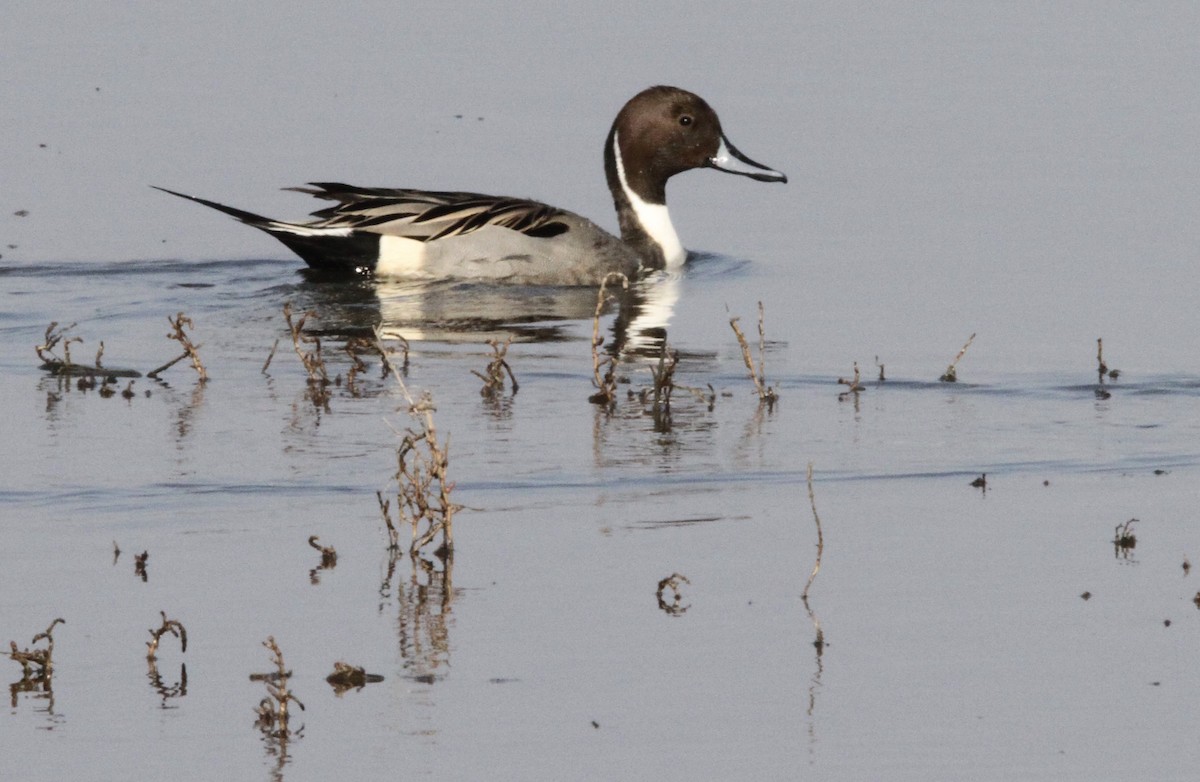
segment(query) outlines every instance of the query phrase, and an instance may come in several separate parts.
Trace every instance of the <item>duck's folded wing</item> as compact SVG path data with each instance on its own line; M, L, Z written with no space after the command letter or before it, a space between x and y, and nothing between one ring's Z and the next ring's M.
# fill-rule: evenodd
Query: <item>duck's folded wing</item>
M568 230L564 211L536 201L463 192L358 187L339 183L310 183L310 188L292 188L338 204L311 213L316 220L311 226L326 228L349 228L425 241L468 233L489 225L502 227L531 236L544 238L560 234Z

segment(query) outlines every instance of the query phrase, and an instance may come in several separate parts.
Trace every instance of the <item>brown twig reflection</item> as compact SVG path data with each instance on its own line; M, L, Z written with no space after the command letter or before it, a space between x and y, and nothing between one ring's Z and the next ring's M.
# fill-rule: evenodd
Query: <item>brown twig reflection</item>
M449 627L451 622L454 593L452 574L453 568L453 553L447 552L445 556L431 560L410 552L411 576L398 582L395 589L395 599L398 605L397 627L400 653L409 678L430 684L439 678L439 671L449 663ZM380 587L381 597L390 594L394 568L398 555L393 551L389 559L388 577Z
M812 571L802 593L802 602L815 631L813 646L816 651L816 668L809 690L809 705L807 713L811 718L815 709L816 691L820 686L823 669L823 654L826 643L820 621L810 605L808 598L809 591L820 569L823 552L823 532L820 519L815 506L815 494L813 486L813 466L810 461L807 470L807 485L811 508L818 535L816 560Z
M160 695L162 709L174 708L168 705L169 700L183 697L187 695L187 673L186 664L180 663L180 670L179 679L175 684L168 685L163 681L154 658L148 658L148 677L151 687Z

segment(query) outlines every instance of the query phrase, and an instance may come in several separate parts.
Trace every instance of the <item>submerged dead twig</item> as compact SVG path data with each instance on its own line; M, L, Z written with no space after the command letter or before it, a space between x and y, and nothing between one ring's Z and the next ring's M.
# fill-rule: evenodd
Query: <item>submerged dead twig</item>
M148 649L147 658L152 661L156 659L157 650L162 636L168 633L180 639L181 645L181 652L186 652L187 642L187 636L186 629L179 621L168 619L164 611L160 611L162 619L162 625L157 629L150 629L151 641L146 642Z
M277 669L269 674L257 675L265 684L269 696L262 699L255 711L258 716L256 724L267 736L275 738L286 738L292 734L289 724L289 714L290 704L294 702L301 710L305 709L304 704L287 688L287 680L293 674L287 670L282 653L274 638L270 636L263 644L271 653L272 661Z
M1132 518L1121 524L1116 525L1115 529L1113 542L1114 548L1114 557L1127 560L1131 558L1133 550L1137 544L1137 538L1132 529L1132 525L1140 520L1136 518Z
M169 339L179 342L184 351L181 355L148 373L148 377L157 379L159 374L185 358L190 358L194 369L198 374L198 381L205 384L208 378L207 373L198 353L200 346L193 344L190 337L185 330L194 328L194 322L181 311L174 318L168 317L168 321L173 331L165 336Z
M957 381L956 367L975 338L976 334L972 333L942 376L940 376L939 381L952 383Z
M610 272L601 280L593 320L593 332L591 349L593 368L593 384L597 391L589 397L589 402L602 406L611 411L616 399L616 367L618 356L612 355L601 358L599 349L603 342L603 338L599 332L600 317L604 307L608 303L607 286L610 280L619 280L626 291L629 286L629 278L620 272ZM603 367L604 372L602 377L601 371Z
M673 574L659 581L657 587L656 596L659 608L670 615L675 616L681 615L687 611L690 606L680 606L683 596L679 587L680 583L691 583L687 577L678 573ZM668 588L672 591L673 597L670 603L665 599L664 594Z
M519 387L511 366L506 361L507 350L511 344L513 338L510 334L504 344L495 339L489 339L485 342L491 347L493 352L489 363L484 374L472 369L472 373L485 382L480 393L486 398L492 398L504 391L505 383L505 372L511 383L512 393L515 397Z
M260 371L261 374L266 374L276 352L279 342L279 338L276 338L273 343L272 347Z
M767 404L768 410L772 409L778 398L778 394L773 387L767 385L765 377L765 335L764 320L765 316L763 304L759 300L758 305L759 317L758 321L759 345L759 360L756 366L750 347L738 324L740 316L730 318L730 325L735 334L740 347L743 359L751 379L755 386L760 402Z
M1109 369L1103 357L1103 347L1102 338L1097 338L1097 345L1098 379L1100 385L1103 385L1106 376L1114 380L1118 378L1121 374L1119 369Z
M23 670L23 678L27 680L31 678L31 673L35 679L49 679L53 672L53 661L52 657L54 647L53 630L60 623L65 624L65 620L61 618L55 618L44 632L36 634L32 639L31 646L35 645L40 641L46 641L47 647L38 649L27 648L20 651L14 641L10 641L10 658L21 665Z
M842 378L838 378L837 383L848 387L846 391L841 392L838 397L839 401L844 401L853 394L857 400L857 395L865 390L860 381L860 370L857 362L853 362L853 378L849 380Z
M310 583L317 586L320 582L320 574L323 570L336 568L337 562L337 551L331 546L324 546L320 544L318 536L313 535L308 538L309 545L321 553L321 561L319 565L309 571Z
M308 538L308 544L321 553L321 568L332 568L336 566L338 557L337 553L334 547L330 546L324 546L319 543L319 536L313 535Z

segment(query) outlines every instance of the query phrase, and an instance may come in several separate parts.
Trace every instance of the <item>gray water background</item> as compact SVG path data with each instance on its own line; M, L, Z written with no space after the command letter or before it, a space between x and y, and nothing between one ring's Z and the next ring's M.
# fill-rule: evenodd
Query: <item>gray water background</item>
M1186 779L1195 769L1197 588L1181 563L1196 554L1197 390L1199 11L1191 4L615 5L565 10L561 5L21 5L8 9L0 35L0 398L4 405L0 641L26 642L58 615L54 705L23 693L1 721L0 777L18 779L433 777L460 778ZM378 381L365 399L336 396L327 415L308 404L299 363L282 349L268 378L258 371L282 325L282 302L338 313L342 295L304 282L274 240L147 188L154 183L285 218L312 207L278 188L316 179L536 196L613 225L599 147L620 103L650 83L676 83L708 98L739 148L792 177L784 188L696 171L671 182L673 219L687 247L711 253L683 277L667 330L685 383L724 391L713 410L682 403L666 435L627 401L609 418L590 407L587 307L510 352L523 388L500 410L481 403L472 370L487 363L479 335L459 332L418 342L408 383L436 397L462 503L452 587L427 586L403 559L390 589L374 490L386 487L404 417L395 387ZM181 365L146 399L62 392L37 369L33 349L49 321L76 322L88 355L103 338L108 365L148 368L172 357L164 318L183 309L194 318L214 382L201 388ZM252 727L268 633L280 640L305 705L305 732L282 760ZM162 608L189 626L189 652L161 654L164 679L188 664L189 694L163 703L148 685L141 645ZM766 310L768 372L783 396L772 414L757 409L727 319L752 329L758 300ZM804 474L811 461L827 549L811 601L829 643L818 657L800 596L816 548ZM338 658L386 675L385 683L336 698L321 680ZM855 360L872 377L876 355L892 379L853 402L836 398ZM656 607L654 584L676 570L690 577L681 617ZM311 585L310 533L339 547L340 565ZM436 309L476 298L400 290L381 297ZM1096 398L1095 338L1124 375ZM971 332L957 387L934 382ZM1137 516L1134 551L1114 551L1113 527ZM134 578L131 556L149 550L149 580ZM634 386L647 383L646 363L628 363ZM987 471L986 495L966 484Z

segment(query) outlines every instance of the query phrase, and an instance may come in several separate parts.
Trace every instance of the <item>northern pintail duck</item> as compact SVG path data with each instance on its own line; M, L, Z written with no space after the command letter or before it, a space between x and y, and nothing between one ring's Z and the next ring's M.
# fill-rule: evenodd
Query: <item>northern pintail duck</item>
M632 277L651 270L682 266L687 256L667 212L665 191L668 178L694 168L710 168L766 182L787 182L786 176L746 157L725 137L716 112L699 96L675 87L659 86L646 89L627 102L616 117L604 146L605 172L619 218L620 239L580 215L536 201L471 193L358 187L337 183L316 183L295 190L338 203L312 213L313 220L295 223L271 219L205 199L165 190L226 213L279 239L317 272L433 279L475 279L508 283L544 285L596 285L607 273L618 271Z

